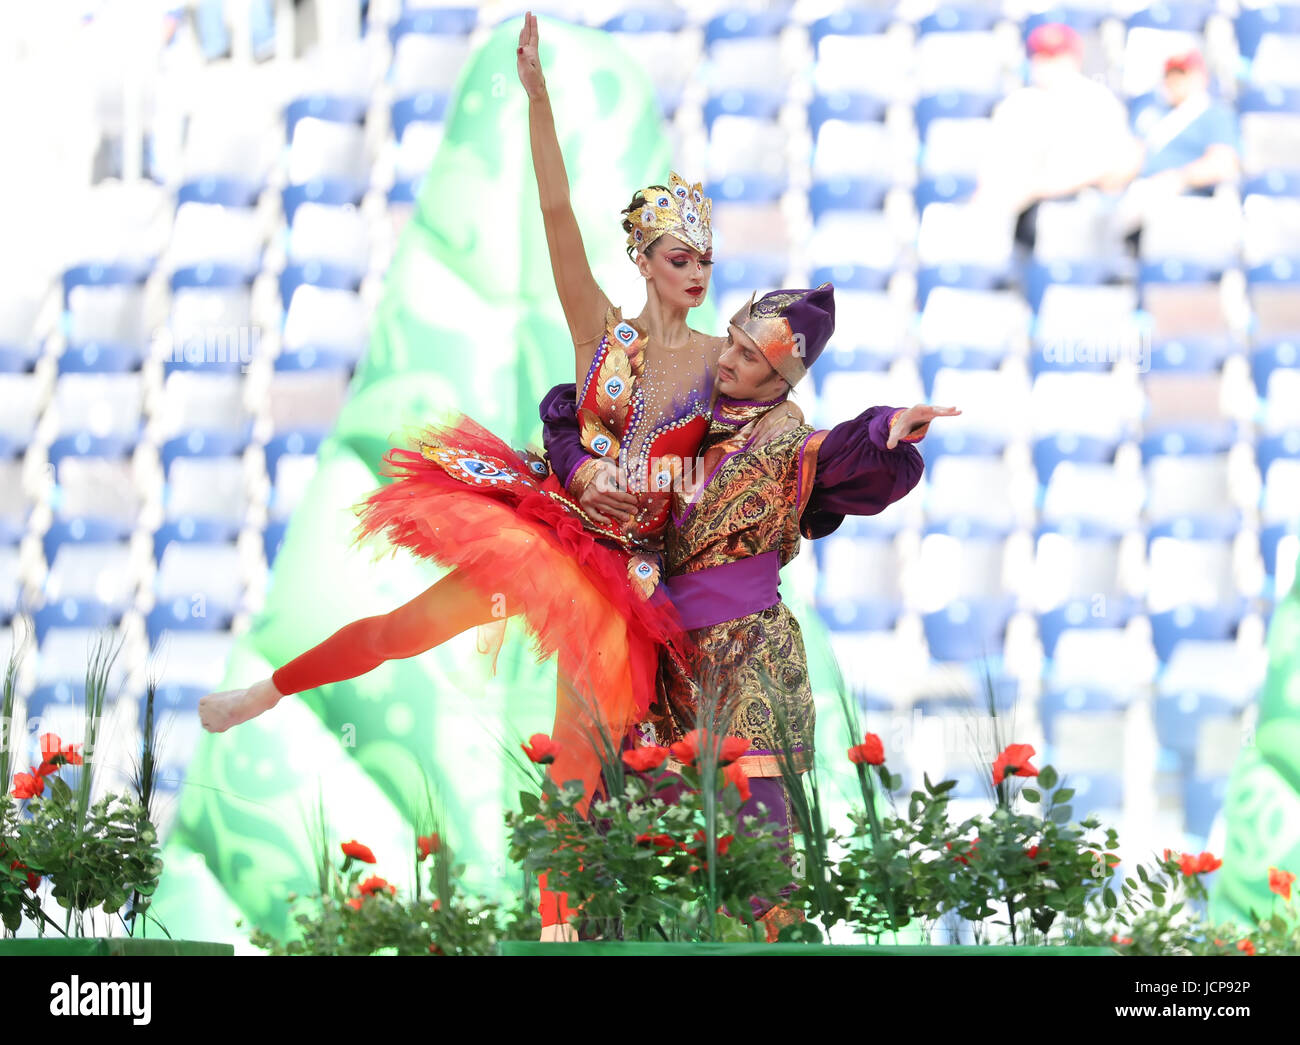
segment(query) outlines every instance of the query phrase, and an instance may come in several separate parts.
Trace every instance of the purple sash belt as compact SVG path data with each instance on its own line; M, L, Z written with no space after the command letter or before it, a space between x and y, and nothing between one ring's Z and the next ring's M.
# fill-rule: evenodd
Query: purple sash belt
M770 607L779 602L779 560L777 551L769 552L723 565L668 578L665 587L680 616L685 629L690 630L706 627L743 617Z

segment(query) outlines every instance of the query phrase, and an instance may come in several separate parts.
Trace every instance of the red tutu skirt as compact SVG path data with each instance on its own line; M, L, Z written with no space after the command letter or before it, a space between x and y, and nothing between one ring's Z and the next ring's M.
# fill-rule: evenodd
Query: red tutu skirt
M582 779L591 795L600 770L590 746L590 710L596 710L615 744L646 715L654 697L659 653L667 649L678 656L689 644L674 607L662 590L629 573L634 554L619 531L598 526L574 503L540 457L524 457L469 418L462 416L447 424L424 428L410 446L390 449L380 472L395 479L358 505L358 541L373 535L455 571L462 582L500 607L502 617L521 615L536 641L540 660L558 653L562 683L553 738L562 748L551 773L557 781ZM564 678L578 687L566 694Z

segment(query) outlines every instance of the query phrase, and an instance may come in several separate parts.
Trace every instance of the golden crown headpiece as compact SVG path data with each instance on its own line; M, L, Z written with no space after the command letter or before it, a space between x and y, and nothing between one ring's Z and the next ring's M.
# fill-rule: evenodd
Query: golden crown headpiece
M648 187L641 190L646 203L627 215L633 225L628 237L629 246L642 252L663 234L672 234L702 253L711 249L711 200L703 194L702 183L690 185L672 171L667 190Z

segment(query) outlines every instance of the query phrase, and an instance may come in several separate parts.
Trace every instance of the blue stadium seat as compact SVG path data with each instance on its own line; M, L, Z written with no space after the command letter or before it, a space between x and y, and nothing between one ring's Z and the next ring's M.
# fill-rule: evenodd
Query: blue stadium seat
M953 90L922 97L916 101L914 116L920 138L924 142L930 123L936 119L979 118L989 117L1000 98L994 95Z
M732 203L769 203L779 200L786 187L783 179L758 174L748 175L730 174L718 181L705 185L704 194L713 200L715 209L719 204Z
M706 23L704 33L705 45L708 49L720 41L775 36L784 28L788 21L788 13L782 10L752 11L737 9L720 14L712 18Z
M62 281L64 296L64 307L68 308L68 296L74 288L84 286L93 287L143 284L149 275L149 270L141 266L118 263L105 263L93 262L72 267L63 272Z
M917 445L928 468L941 457L949 455L987 457L1000 456L1006 448L1001 440L990 434L971 431L946 431L940 430L927 433L926 437ZM932 532L949 532L945 530L936 530ZM990 532L982 536L993 536Z
M397 139L401 139L408 125L414 122L440 123L444 120L449 101L449 96L440 92L427 91L398 99L392 104L391 115L394 135Z
M1214 337L1165 339L1152 343L1150 372L1183 373L1212 373L1221 369L1227 357L1232 354L1235 346L1226 339Z
M478 20L478 10L473 6L459 7L422 7L416 10L406 10L389 28L390 41L395 44L403 35L413 34L467 36L472 32Z
M1254 58L1263 36L1271 33L1300 34L1300 5L1272 4L1262 7L1242 7L1234 18L1238 48L1243 58L1250 60Z
M1061 786L1073 788L1076 794L1068 802L1077 821L1091 814L1114 811L1123 809L1124 791L1124 781L1122 776L1113 773L1065 772L1061 774Z
M1113 628L1125 626L1129 620L1139 609L1131 599L1116 597L1106 599L1104 616L1094 615L1091 600L1073 599L1063 605L1039 614L1039 632L1045 655L1050 658L1054 655L1057 643L1062 633L1068 629L1097 628Z
M295 212L301 203L312 202L339 206L348 204L359 205L366 191L366 186L360 183L338 178L320 178L301 184L287 185L283 191L283 205L287 222L292 223Z
M1225 640L1234 636L1242 615L1242 606L1224 606L1206 607L1192 606L1180 606L1174 609L1149 614L1152 632L1152 639L1157 655L1163 663L1168 661L1178 643L1185 640Z
M1237 440L1237 427L1230 422L1216 423L1165 425L1144 435L1140 445L1144 464L1161 455L1209 455L1226 453Z
M1154 717L1158 741L1162 746L1178 754L1184 766L1190 768L1194 763L1201 728L1206 719L1240 719L1240 708L1225 698L1206 693L1186 692L1177 694L1157 695L1154 707Z
M328 347L301 346L296 348L284 350L275 360L274 367L275 372L342 371L351 374L355 367L355 360L348 356Z
M53 710L79 710L85 707L85 684L68 680L37 685L26 698L26 714L29 722L44 718Z
M962 348L956 345L922 353L920 360L920 371L927 398L932 398L936 377L941 369L998 370L1004 357L1004 353L987 350Z
M278 433L269 440L265 448L267 475L275 482L278 463L285 454L297 455L316 454L326 434L322 431L297 430Z
M93 342L73 345L69 344L58 360L58 370L60 374L77 373L122 373L138 371L143 366L145 350L143 346Z
M1273 435L1260 437L1256 444L1256 454L1257 464L1261 475L1266 477L1270 466L1275 460L1300 458L1300 430L1289 430Z
M189 288L225 288L238 287L250 284L256 274L255 270L222 264L203 263L199 265L183 267L176 270L169 279L172 291Z
M282 305L287 310L294 293L299 287L305 285L353 291L358 290L364 273L359 269L314 260L306 262L287 265L281 274L279 280Z
M605 32L627 34L650 33L673 33L680 32L686 24L686 14L680 9L663 7L639 7L623 11L603 23L602 27Z
M190 599L176 599L156 606L147 614L146 625L151 647L156 647L165 632L186 631L228 631L234 616L232 609L205 599L203 605L203 611L200 615L192 612L194 605Z
M164 732L166 728L165 721L168 716L179 714L197 714L199 700L208 692L204 687L170 683L161 680L154 694L154 727ZM143 733L147 709L145 695L141 694L139 701L137 724Z
M54 604L46 605L34 611L32 619L37 641L41 644L49 631L56 628L97 629L116 627L120 622L123 610L102 603L84 600L64 599Z
M809 104L807 112L808 122L815 140L824 123L831 120L854 122L881 122L884 118L887 103L883 100L861 92L845 92L816 95Z
M1081 33L1089 32L1097 29L1108 16L1108 11L1101 7L1059 5L1028 15L1020 24L1022 39L1027 40L1030 34L1041 25L1054 23L1067 25Z
M923 615L923 625L931 657L938 662L969 661L1001 657L1004 631L1013 610L1012 600L1009 596L975 600L958 600L943 608Z
M1274 113L1293 114L1300 113L1300 88L1270 86L1249 88L1238 97L1237 107L1239 113Z
M1289 538L1300 538L1300 522L1294 520L1289 522L1279 522L1263 527L1260 532L1260 551L1269 583L1275 587L1271 593L1274 598L1284 597L1286 593L1275 591L1280 546L1283 540Z
M337 123L360 124L365 120L368 99L357 97L344 97L322 94L315 94L296 99L288 104L285 112L286 140L292 142L297 124L305 117Z
M1292 171L1272 170L1246 180L1241 189L1243 198L1253 194L1281 197L1300 197L1300 171Z
M833 373L885 372L889 369L895 357L864 349L853 348L843 349L827 347L811 374L815 383L820 390L827 377Z
M811 286L818 286L828 281L833 283L837 292L847 290L880 291L886 288L892 273L888 271L859 265L832 265L815 267L811 277Z
M238 537L239 527L220 520L184 517L164 523L154 534L154 556L156 561L160 561L167 546L173 542L192 543L221 543L232 542Z
M1140 28L1192 32L1200 32L1204 27L1207 19L1215 10L1214 0L1192 0L1175 4L1159 2L1132 14L1125 20L1128 29Z
M830 630L835 631L858 632L867 631L888 631L894 628L904 609L901 600L864 598L852 600L838 600L818 604L818 610Z
M1026 297L1035 311L1039 309L1047 287L1056 284L1066 284L1084 286L1101 285L1120 282L1115 265L1106 261L1094 260L1078 260L1074 261L1056 260L1048 261L1032 260L1026 272Z
M211 432L195 429L170 439L164 442L160 449L160 457L165 471L169 470L173 462L179 457L218 457L237 456L242 454L248 442L240 433L222 432Z
M282 544L290 521L286 520L268 521L264 534L264 548L268 567L273 565Z
M1184 807L1186 831L1202 839L1209 837L1215 818L1223 807L1226 796L1228 777L1188 777L1184 783Z
M1001 13L994 7L986 7L973 4L950 4L940 3L932 13L925 16L917 24L918 35L939 32L969 32L990 31L1001 19Z
M388 191L387 200L390 205L414 204L418 199L419 190L423 181L422 177L396 181Z
M177 195L177 207L187 203L215 204L230 207L253 207L256 203L262 187L256 182L236 177L209 175L187 181L180 186Z
M878 179L855 177L840 177L814 183L809 191L809 204L814 221L819 221L827 212L842 211L880 210L891 185Z
M1061 432L1056 434L1042 437L1034 441L1032 450L1035 468L1041 485L1046 486L1057 465L1065 461L1101 464L1112 463L1119 444L1117 440L1105 439L1068 432Z
M1006 269L959 263L946 263L938 265L920 267L917 273L917 307L923 309L932 290L945 286L977 290L990 290L1003 289L1009 285L1010 273Z
M778 117L785 98L781 94L738 90L726 90L709 98L705 104L703 112L706 127L711 131L716 120L723 116L745 117L775 121Z
M83 431L63 436L55 440L50 446L48 453L50 463L56 467L66 458L74 457L120 458L128 457L133 453L138 441L138 436L126 435L115 435L99 436Z
M877 35L884 32L893 20L892 11L888 8L853 8L839 11L817 19L809 27L810 39L816 49L826 36L856 36Z
M731 257L715 263L711 276L710 293L717 295L734 290L752 290L763 287L775 287L783 285L787 261L782 257Z
M924 177L918 180L914 193L915 204L918 214L924 211L926 207L933 203L952 203L968 201L974 194L976 187L976 178L968 175L942 174L934 177Z

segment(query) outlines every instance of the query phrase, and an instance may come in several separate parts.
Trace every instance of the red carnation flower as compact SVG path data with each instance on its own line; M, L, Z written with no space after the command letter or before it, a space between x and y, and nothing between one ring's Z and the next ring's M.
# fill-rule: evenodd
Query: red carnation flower
M969 858L973 859L978 857L978 853L977 848L981 839L977 837L970 843L970 846L966 854L954 854L954 860L965 865L969 864ZM953 847L952 842L947 842L946 846L950 851Z
M684 765L694 764L704 749L706 735L700 729L690 731L681 741L671 745L670 754ZM728 737L723 739L718 747L718 766L727 767L744 755L751 745L751 741L743 738Z
M658 746L648 746L622 752L623 762L631 769L638 772L646 772L658 768L669 756L668 749Z
M751 797L751 789L748 781L748 777L740 766L736 764L730 764L723 771L724 787L729 784L734 785L739 793L742 803L748 802Z
M885 758L883 744L879 736L873 733L867 733L862 744L848 749L848 756L850 761L855 764L883 765Z
M366 896L373 896L386 889L390 895L395 895L395 886L390 885L386 880L378 876L372 876L361 883L358 888L361 893Z
M1116 934L1113 934L1111 938L1111 942L1121 945L1130 945L1133 943L1133 939L1128 937L1120 937Z
M520 745L531 761L538 764L550 764L554 762L560 751L559 745L546 735L541 733L530 736L528 744Z
M12 792L13 797L19 799L29 799L43 794L45 787L44 779L34 766L31 773L14 773L14 788Z
M751 740L735 737L727 737L722 742L718 757L718 765L725 767L729 766L744 755L749 749L751 745Z
M376 860L371 850L364 845L354 840L342 844L341 848L345 856L367 863L374 864Z
M1249 956L1254 956L1256 953L1256 948L1252 941L1248 939L1243 939L1237 943L1236 948Z
M1035 754L1035 749L1029 744L1013 744L1008 746L992 765L993 771L993 779L995 786L1000 785L1007 776L1031 777L1038 775L1038 770L1030 764L1030 760Z
M10 870L27 870L26 881L27 886L32 892L36 892L39 888L41 880L41 876L30 870L27 865L15 859L10 866Z
M433 912L437 912L441 910L441 904L440 899L434 899L431 905L431 909Z
M359 898L350 898L344 902L355 910L360 910L362 906L362 900Z
M1194 857L1190 854L1184 854L1180 857L1179 864L1180 869L1184 875L1189 877L1204 873L1209 873L1216 870L1222 865L1222 861L1214 857L1212 853L1203 852Z
M441 851L441 841L439 835L435 832L427 836L419 836L417 839L417 846L419 853L418 859L422 861L427 857Z

